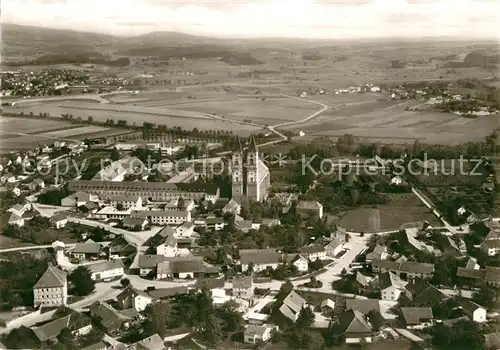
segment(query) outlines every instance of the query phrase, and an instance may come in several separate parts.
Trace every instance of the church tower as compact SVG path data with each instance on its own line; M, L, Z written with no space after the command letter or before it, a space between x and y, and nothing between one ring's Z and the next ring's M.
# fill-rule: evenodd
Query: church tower
M246 152L245 166L246 170L245 178L246 180L246 189L245 194L249 197L254 199L258 201L260 200L259 189L260 178L259 177L258 166L259 158L257 146L255 139L252 134L250 137L248 148Z
M241 203L241 200L244 194L244 177L243 154L243 150L240 139L238 135L236 135L234 148L234 152L232 153L231 170L232 194L232 198L239 203Z

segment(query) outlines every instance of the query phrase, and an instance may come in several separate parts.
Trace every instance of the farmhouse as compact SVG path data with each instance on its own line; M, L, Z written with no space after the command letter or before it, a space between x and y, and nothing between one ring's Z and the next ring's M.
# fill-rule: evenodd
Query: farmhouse
M474 322L481 323L486 322L486 317L487 313L485 308L482 307L474 302L470 300L460 300L458 303L465 314Z
M408 329L422 329L428 327L432 325L433 315L432 308L428 307L402 307L401 309L402 319Z
M56 213L50 220L54 225L57 229L65 227L67 223L68 219L68 218L67 214L58 212L60 213Z
M247 299L249 299L253 297L254 290L253 287L253 280L251 276L245 276L243 277L236 277L233 279L232 286L233 295L238 298Z
M434 271L434 265L432 264L404 261L406 262L396 262L385 260L374 260L372 264L373 270L374 272L379 273L387 272L389 271L394 273L398 276L404 279L409 278L414 278L418 277L426 279L432 278Z
M289 255L289 259L290 259L288 263L294 265L297 269L298 272L307 272L309 268L309 262L307 258L302 254L298 253L299 254Z
M245 330L244 335L244 343L255 344L263 342L267 342L271 337L271 333L274 327L267 325L257 326L259 325L248 325Z
M124 274L124 266L122 260L118 259L114 259L116 260L106 261L100 262L95 264L91 264L87 266L91 272L91 276L92 280L97 281L102 281L102 280L106 281L114 279L121 278Z
M334 321L333 326L337 334L341 334L344 336L346 344L371 343L373 334L372 328L365 318L363 314L358 311L353 309L350 309L338 315L336 321Z
M314 245L310 246L307 246L300 248L300 253L305 257L311 261L317 260L317 259L321 260L325 260L326 258L326 251L324 247L320 245Z
M136 289L130 286L128 286L124 291L117 295L117 299L122 309L126 309L133 308L135 311L140 312L144 310L147 306L153 302L153 298L145 292Z
M54 341L65 328L70 330L71 334L74 336L82 336L88 334L92 329L91 319L89 317L72 310L70 314L49 322L38 327L33 327L32 330L40 341L41 342L45 342Z
M181 197L190 200L197 200L204 199L214 203L219 199L219 189L215 184L183 183L175 184L171 183L155 182L140 182L124 181L120 182L88 180L75 180L68 183L68 189L74 191L85 191L93 194L102 196L117 195L129 195L138 196L153 201L167 201Z
M294 291L292 290L287 296L284 300L282 305L279 310L283 315L289 319L294 322L296 321L302 308L307 306L306 301Z
M344 242L339 239L335 239L331 241L325 246L326 255L333 258L337 256L342 251Z
M282 259L281 254L274 249L249 249L247 250L240 250L239 253L241 261L241 266L242 272L246 272L251 264L253 265L253 272L259 272L268 269L276 269L280 263Z
M384 272L379 277L379 282L381 294L381 298L384 300L388 300L397 301L401 294L405 292L405 287L408 283L400 279L398 276L391 272Z
M101 244L95 243L90 239L83 243L76 243L74 248L71 252L71 255L75 258L81 260L97 259L103 253Z

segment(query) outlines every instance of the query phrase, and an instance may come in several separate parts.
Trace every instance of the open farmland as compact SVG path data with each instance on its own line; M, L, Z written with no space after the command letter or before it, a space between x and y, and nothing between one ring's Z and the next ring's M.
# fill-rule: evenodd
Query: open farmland
M0 152L6 152L33 148L34 144L50 144L57 140L82 140L86 138L91 138L108 137L126 133L131 130L120 128L109 128L98 126L73 124L67 121L61 119L60 121L41 119L14 117L8 117L0 116Z
M430 112L405 111L406 102L396 102L377 100L371 102L367 102L342 106L328 110L319 116L304 124L289 126L289 130L302 130L310 137L327 136L336 138L345 134L350 134L373 141L383 141L393 143L412 143L417 139L428 143L454 144L480 140L487 136L493 129L497 128L500 122L500 116L494 115L472 119L460 117L453 114ZM416 103L414 101L407 104Z
M187 111L220 115L238 121L250 120L255 123L271 125L289 121L300 120L316 111L319 107L309 102L281 96L277 93L269 94L265 92L256 94L260 89L253 87L249 90L240 91L239 87L231 87L235 91L218 91L210 90L204 93L180 92L146 93L134 97L116 96L110 100L129 105L144 107L145 112L150 109L171 111L169 113L173 110L182 112Z
M60 117L63 114L71 114L76 118L81 117L84 121L91 115L94 120L103 122L110 118L116 120L125 120L130 124L142 125L145 121L156 124L164 124L170 127L177 126L187 129L191 129L195 127L202 130L228 129L245 135L260 129L258 128L240 124L215 120L209 117L193 111L176 110L159 108L152 108L126 105L110 104L101 104L78 102L63 102L59 101L52 103L45 103L37 105L11 107L5 108L6 112L30 114L47 113L52 116Z
M440 221L432 214L428 208L424 206L414 194L390 194L391 201L387 204L379 206L375 209L371 207L363 207L347 212L340 221L339 225L349 231L360 232L372 232L373 220L375 216L379 217L380 231L397 230L404 223L427 220L432 225L437 226L441 225Z

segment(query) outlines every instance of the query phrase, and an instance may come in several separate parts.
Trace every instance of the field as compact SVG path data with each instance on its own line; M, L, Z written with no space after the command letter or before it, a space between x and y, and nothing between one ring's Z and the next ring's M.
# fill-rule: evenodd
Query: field
M188 111L220 115L238 121L250 120L255 123L266 125L271 125L289 121L294 121L302 119L319 109L318 105L274 94L256 94L257 91L261 91L259 86L233 87L226 87L227 91L220 88L214 88L207 87L207 91L201 92L166 92L162 93L152 92L145 92L137 96L121 96L111 97L112 100L126 105L141 106L146 113L150 108L165 110L176 111L180 113Z
M170 127L177 126L187 129L197 128L203 130L229 129L235 132L246 134L260 130L256 127L230 122L224 122L210 118L195 111L191 111L168 109L156 107L147 107L119 104L100 104L77 101L73 102L61 101L55 101L50 103L37 103L21 104L15 107L9 107L5 108L6 112L30 114L48 113L51 116L59 117L63 114L71 114L76 118L80 117L82 120L86 120L91 115L95 121L105 121L110 118L115 120L126 120L129 125L135 124L139 126L146 122L157 124L164 124Z
M336 138L345 134L349 134L372 141L383 141L389 143L412 143L417 139L429 143L452 144L481 140L500 124L500 116L495 115L474 119L464 118L451 114L432 112L405 111L406 102L396 102L377 100L353 104L348 104L333 110L329 109L319 116L305 124L290 126L290 130L303 130L309 138L324 136ZM410 106L416 102L409 102Z
M389 204L381 205L376 209L369 207L362 207L355 210L349 211L340 220L339 225L349 231L360 232L373 232L374 220L378 216L380 231L397 230L404 223L428 220L431 225L438 226L442 225L438 219L430 212L428 208L424 206L416 196L412 194L391 194L391 200Z
M8 152L14 150L32 149L37 144L47 144L52 143L57 140L82 140L86 138L93 138L110 136L122 134L126 132L130 132L130 130L117 128L109 128L98 126L73 124L67 121L61 119L60 121L29 118L8 117L0 116L0 135L1 139L0 146L0 153Z

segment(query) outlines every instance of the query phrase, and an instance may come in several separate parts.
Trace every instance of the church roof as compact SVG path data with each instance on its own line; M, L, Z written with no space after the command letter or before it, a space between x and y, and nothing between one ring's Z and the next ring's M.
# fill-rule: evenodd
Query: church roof
M243 150L240 138L238 134L237 133L234 141L236 143L234 144L235 148L235 151L238 152L242 153L243 151Z
M257 145L253 134L250 135L248 150L251 151L256 151L257 149Z

